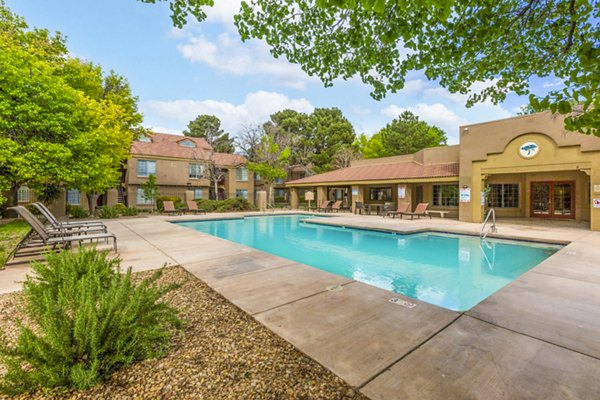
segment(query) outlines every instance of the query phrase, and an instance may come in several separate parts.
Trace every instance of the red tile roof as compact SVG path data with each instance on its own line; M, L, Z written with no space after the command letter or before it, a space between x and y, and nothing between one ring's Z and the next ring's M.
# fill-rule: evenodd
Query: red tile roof
M434 164L424 165L414 162L400 162L402 163L365 165L345 168L316 175L300 179L287 182L286 185L291 186L298 184L314 184L334 182L348 182L378 180L392 180L426 178L457 177L459 174L459 163Z
M200 138L158 133L152 133L148 135L153 142L149 143L138 141L134 141L131 147L131 154L144 156L167 157L196 160L207 160L210 158L212 149L205 139ZM246 158L240 155L221 153L214 153L213 158L218 165L227 165L234 166L246 163ZM184 140L192 140L196 145L196 147L184 147L178 143Z

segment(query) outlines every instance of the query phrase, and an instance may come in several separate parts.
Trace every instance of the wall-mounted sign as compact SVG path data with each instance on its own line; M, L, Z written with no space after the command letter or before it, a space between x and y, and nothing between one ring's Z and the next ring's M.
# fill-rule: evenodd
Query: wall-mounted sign
M352 189L352 196L358 196L359 194L359 190L357 189Z
M593 201L593 208L597 209L600 208L600 198L594 198Z
M480 202L481 206L485 206L486 204L486 192L482 191L480 194Z
M593 185L594 189L595 194L596 193L600 193L600 184L595 184Z
M313 201L314 199L314 192L308 191L306 192L305 193L305 200L308 201Z
M525 158L532 158L536 156L538 154L539 150L539 146L537 143L533 142L526 142L520 146L519 151L520 155Z
M397 192L399 200L400 199L404 199L406 196L406 187L402 185L399 185L398 188L398 192Z
M470 202L471 200L471 189L469 188L461 188L460 191L460 202Z

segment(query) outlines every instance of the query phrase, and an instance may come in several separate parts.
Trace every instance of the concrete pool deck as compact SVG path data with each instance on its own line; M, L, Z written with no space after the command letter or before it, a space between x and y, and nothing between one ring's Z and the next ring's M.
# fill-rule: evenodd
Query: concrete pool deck
M570 242L567 246L467 312L453 312L244 246L173 224L167 221L220 218L224 215L132 218L106 221L108 228L118 236L120 256L124 266L132 265L135 270L157 268L163 265L181 265L256 319L373 399L564 399L597 399L600 392L600 298L600 233L568 226L499 223L499 236L551 242ZM477 234L481 225L442 219L403 221L378 217L341 214L321 222L338 225L409 232L422 229ZM0 292L20 289L20 285L13 282L28 270L8 269L0 272ZM388 301L395 296L417 305L411 309Z

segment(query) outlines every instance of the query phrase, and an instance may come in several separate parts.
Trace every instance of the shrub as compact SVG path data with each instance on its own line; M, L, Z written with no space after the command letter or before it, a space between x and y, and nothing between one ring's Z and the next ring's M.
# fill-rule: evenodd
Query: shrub
M118 218L119 216L119 210L114 206L100 206L102 207L97 207L96 211L99 218L109 219L114 218Z
M231 198L224 200L212 200L200 199L196 200L199 208L203 209L208 212L225 212L248 211L253 211L257 209L256 207L247 200L243 198Z
M74 205L67 205L67 206L66 210L68 215L73 218L87 218L89 215L89 211L84 208L80 206Z
M116 208L119 213L120 213L124 212L122 211L128 208L125 204L121 203L117 203L114 207Z
M158 209L162 211L163 209L164 211L164 204L163 206L164 201L173 201L174 203L175 208L178 208L183 207L183 202L180 197L174 196L158 196L156 199L156 204Z
M61 387L85 389L105 379L115 371L136 361L163 354L174 329L180 326L176 310L159 300L178 285L157 288L156 281L163 274L160 270L137 285L132 282L131 267L122 275L119 269L120 260L107 258L107 253L81 247L77 253L63 252L47 256L47 264L33 263L33 277L28 277L24 285L25 312L33 327L21 325L17 344L13 347L1 344L0 355L7 371L0 383L0 391L10 395L46 388Z
M286 201L285 196L275 196L274 199L275 203L286 203Z
M125 208L119 211L120 215L125 216L134 216L139 214L139 210L134 207L125 207Z

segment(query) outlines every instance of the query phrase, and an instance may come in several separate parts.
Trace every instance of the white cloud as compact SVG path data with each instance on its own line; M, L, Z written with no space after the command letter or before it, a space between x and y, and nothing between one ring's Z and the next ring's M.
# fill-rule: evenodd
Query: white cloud
M413 106L405 107L401 107L394 105L389 106L381 110L381 113L386 116L393 118L397 118L403 111L409 111L428 123L437 126L446 132L450 143L458 143L458 127L467 123L467 120L459 116L447 107L441 103L431 104L420 103Z
M543 83L542 87L545 88L550 88L559 86L564 85L564 83L561 79L557 78L554 79L554 80Z
M229 102L209 99L203 100L144 101L140 105L141 111L152 118L145 118L152 121L147 125L155 124L159 126L178 126L180 132L186 127L189 122L201 114L207 114L219 117L225 130L235 134L245 125L261 123L267 121L270 115L283 109L292 109L302 112L311 113L315 108L307 99L291 99L286 95L274 92L259 91L247 94L243 103L235 105Z
M233 17L240 10L241 0L227 0L223 1L216 1L213 7L206 7L206 11L207 17L206 22L220 23L233 26Z
M214 41L202 34L194 34L188 30L185 34L184 42L177 45L177 49L184 57L192 62L206 65L215 70L240 76L251 75L264 75L276 80L281 85L298 89L304 89L307 82L317 80L310 77L297 65L293 64L282 58L276 59L270 54L268 45L261 41L253 40L242 43L238 36L228 32L222 32Z
M356 105L358 106L352 106L351 109L354 114L362 116L368 115L372 112L371 111L369 108L362 106Z

